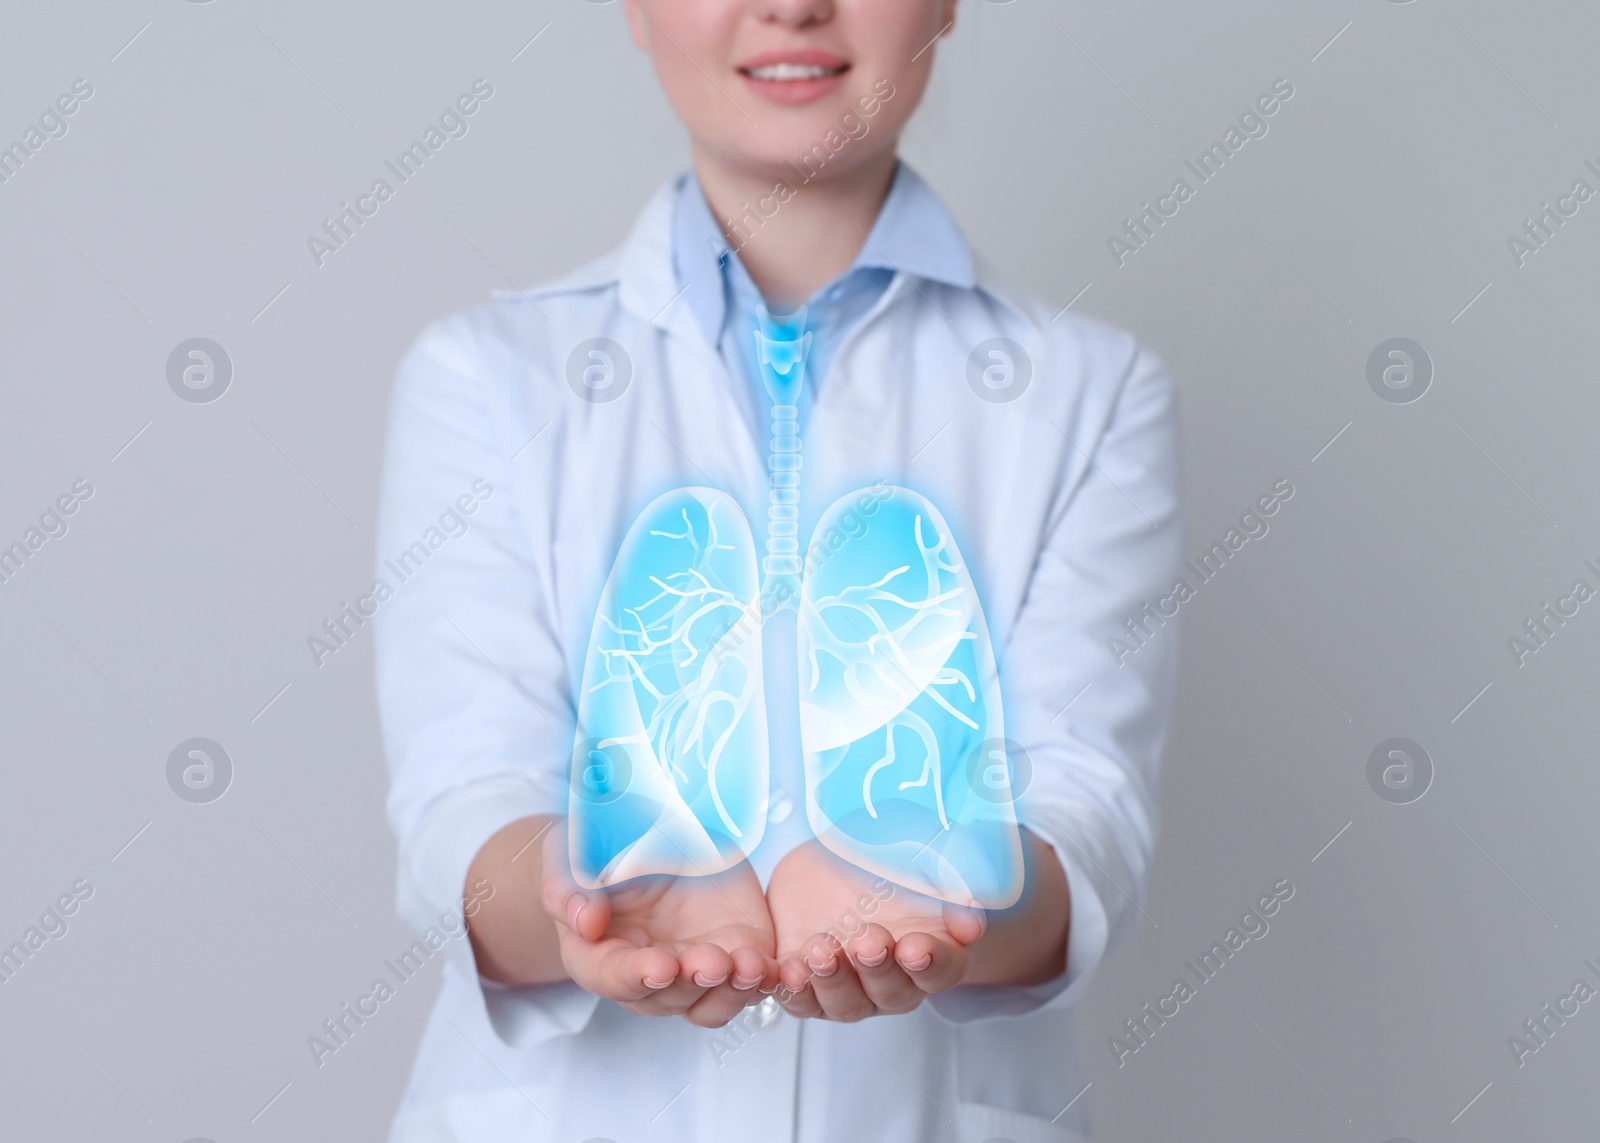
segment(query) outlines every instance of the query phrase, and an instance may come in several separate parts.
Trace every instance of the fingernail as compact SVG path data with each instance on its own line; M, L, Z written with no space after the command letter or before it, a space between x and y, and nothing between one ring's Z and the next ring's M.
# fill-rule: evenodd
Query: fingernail
M580 892L573 892L566 901L566 912L569 918L569 926L576 929L583 910L587 907L588 901L585 895Z
M653 990L660 990L666 988L672 983L670 980L665 982L657 982L647 977L642 980L645 986Z
M744 991L748 991L756 987L760 982L760 978L748 979L735 975L732 979L732 986L735 990Z
M901 962L903 967L910 972L920 972L926 970L931 964L933 959L931 955L927 955L914 962Z
M809 959L805 962L811 970L813 975L821 977L828 977L834 974L837 970L837 962L830 956L823 965L814 965Z
M860 964L869 968L881 966L889 956L889 949L886 948L870 957L858 955L857 959Z
M692 978L696 985L703 988L711 988L719 985L729 978L725 975L715 978L708 978L699 973L695 973Z

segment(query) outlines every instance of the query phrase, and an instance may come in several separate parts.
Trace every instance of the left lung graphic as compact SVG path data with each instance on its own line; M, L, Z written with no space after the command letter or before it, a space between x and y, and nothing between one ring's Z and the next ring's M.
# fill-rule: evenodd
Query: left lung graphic
M824 558L813 558L802 587L798 628L802 738L808 787L807 812L813 832L832 852L865 869L914 890L955 903L1000 909L1017 901L1022 889L1022 859L1005 752L1003 717L993 652L978 595L951 530L935 507L918 493L894 487L869 519L850 513L859 493L842 497L819 519L814 536L839 526L848 539Z

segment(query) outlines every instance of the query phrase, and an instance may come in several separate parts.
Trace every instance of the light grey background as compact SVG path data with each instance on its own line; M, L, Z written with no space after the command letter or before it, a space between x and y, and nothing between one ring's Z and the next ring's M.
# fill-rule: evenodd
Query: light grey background
M1591 602L1520 668L1505 641L1600 559L1594 363L1600 199L1590 202L1519 269L1505 239L1600 161L1594 58L1600 10L1583 1L965 2L904 151L948 201L976 245L1029 289L1131 328L1166 357L1181 385L1194 555L1281 478L1297 494L1185 611L1183 689L1165 793L1165 830L1146 922L1103 968L1080 1016L1092 1107L1105 1140L1570 1140L1593 1132L1600 1004L1588 1004L1519 1069L1506 1040L1598 961L1594 742L1600 601ZM95 94L0 192L0 541L8 545L80 477L95 493L0 592L4 781L0 815L0 944L10 944L77 878L95 894L0 992L0 1132L9 1138L184 1140L380 1139L401 1089L437 978L415 981L319 1069L304 1041L410 940L391 914L393 863L366 634L316 667L305 639L368 584L379 456L392 369L422 325L499 287L546 279L618 243L651 190L687 161L684 139L612 2L350 3L137 0L54 5L34 1L0 8L0 143L15 137L80 76ZM319 270L304 241L480 76L496 94L446 148ZM1245 149L1120 269L1105 241L1280 77L1296 94ZM1121 1068L1105 1042L1281 878L1297 889L1272 924ZM1423 743L1437 769L1424 799L1392 806L1367 786L1367 754L1395 735ZM179 401L165 380L168 353L191 336L217 340L235 365L231 389L214 404ZM168 752L195 735L222 743L236 770L220 801L190 805L167 787ZM1367 355L1391 336L1424 345L1436 375L1421 401L1385 403L1367 386Z

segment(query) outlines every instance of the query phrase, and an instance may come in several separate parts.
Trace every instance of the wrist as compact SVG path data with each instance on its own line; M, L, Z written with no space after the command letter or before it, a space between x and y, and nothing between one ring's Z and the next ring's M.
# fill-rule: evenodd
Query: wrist
M540 904L545 835L556 820L552 815L542 815L516 820L492 836L471 862L468 885L483 882L495 889L466 921L479 977L512 987L553 983L570 978L561 957L555 926Z
M1022 898L1008 909L988 912L986 933L971 946L970 968L964 983L975 985L1024 986L1047 983L1065 972L1070 923L1070 891L1064 870L1050 845L1025 829L1020 832L1024 856L1025 882Z

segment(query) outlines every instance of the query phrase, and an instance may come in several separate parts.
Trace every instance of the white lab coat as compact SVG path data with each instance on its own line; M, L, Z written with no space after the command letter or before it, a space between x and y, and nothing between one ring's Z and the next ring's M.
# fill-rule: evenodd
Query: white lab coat
M1019 820L1055 848L1073 896L1067 973L1042 988L954 990L907 1014L850 1025L753 1014L736 1034L632 1015L569 984L510 990L481 983L458 921L468 864L490 834L523 815L566 812L577 686L595 607L619 542L640 509L665 490L686 485L720 487L741 504L760 538L766 507L764 436L744 377L731 377L678 294L671 253L669 186L649 204L622 250L560 281L449 317L427 330L401 366L394 397L380 517L376 614L379 695L392 781L388 812L400 843L399 914L446 959L443 987L392 1130L393 1143L630 1140L736 1143L967 1143L1085 1139L1089 1098L1063 1109L1082 1088L1069 1010L1114 934L1134 919L1153 855L1158 768L1169 716L1176 647L1175 621L1140 609L1172 595L1182 546L1173 386L1161 362L1123 331L1010 291L978 260L971 283L938 282L899 275L840 345L806 425L800 536L837 496L884 479L922 492L948 519L980 592L999 667L1007 736L1026 750L1033 771L1018 799ZM1013 401L981 400L969 381L969 354L993 336L1022 344L1033 367L1029 386ZM598 336L624 345L632 368L625 392L605 403L581 399L567 380L573 349ZM1142 625L1136 653L1110 647L1132 617Z

